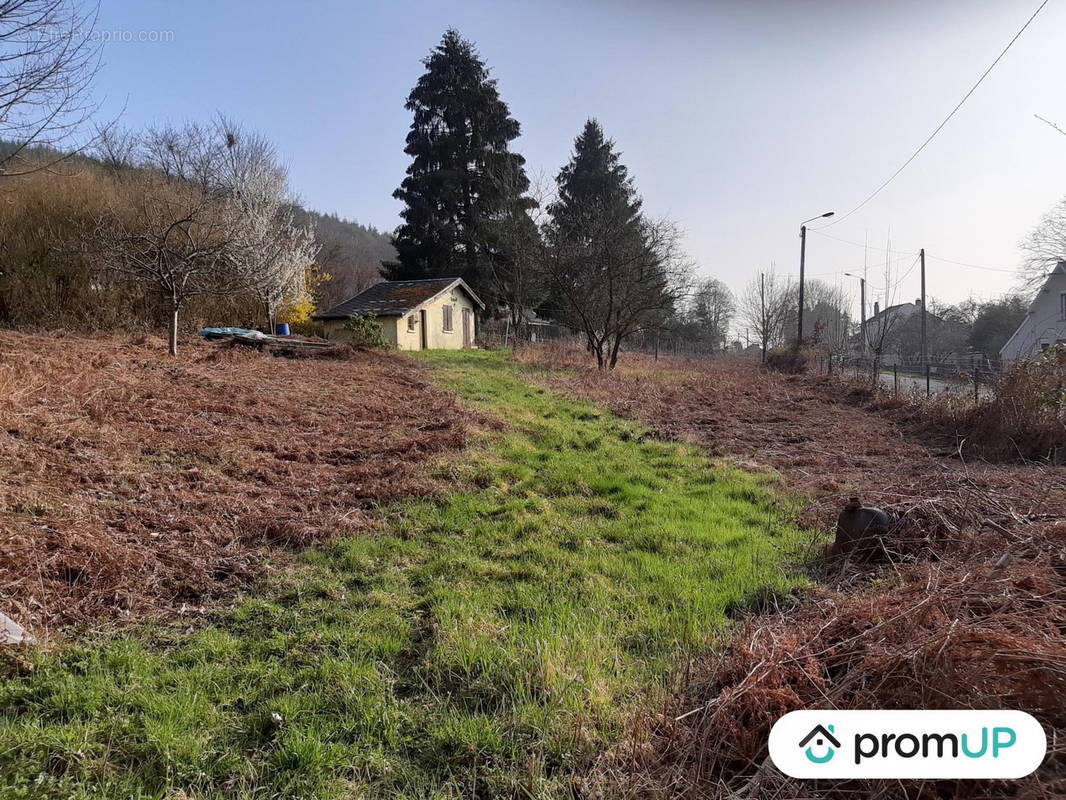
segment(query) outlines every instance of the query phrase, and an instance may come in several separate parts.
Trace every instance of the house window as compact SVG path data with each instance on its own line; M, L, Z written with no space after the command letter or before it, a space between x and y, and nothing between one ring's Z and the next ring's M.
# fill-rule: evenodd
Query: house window
M443 305L443 332L453 332L452 306L448 305Z
M414 332L416 329L416 316L412 314L407 319L407 332Z

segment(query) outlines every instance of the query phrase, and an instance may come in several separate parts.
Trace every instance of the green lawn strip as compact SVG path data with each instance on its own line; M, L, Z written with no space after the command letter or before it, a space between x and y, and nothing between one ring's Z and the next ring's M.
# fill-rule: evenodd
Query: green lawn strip
M464 351L423 355L441 381L473 405L508 422L510 430L483 434L474 446L436 462L438 477L454 479L455 491L439 502L413 500L383 510L390 522L384 530L304 552L297 569L276 571L261 587L195 630L143 626L131 633L85 638L34 659L33 668L0 681L0 797L162 797L169 788L195 798L569 796L572 781L594 754L619 737L628 711L660 692L672 665L720 637L731 610L768 591L785 591L799 579L783 570L800 538L770 478L705 458L693 447L649 439L643 427L546 390L502 353Z

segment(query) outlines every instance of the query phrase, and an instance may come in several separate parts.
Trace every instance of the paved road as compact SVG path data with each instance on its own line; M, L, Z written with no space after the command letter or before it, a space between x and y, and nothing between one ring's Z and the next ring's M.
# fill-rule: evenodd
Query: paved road
M900 392L909 392L916 389L924 393L926 386L925 378L921 376L901 373L898 377L899 388ZM931 377L929 382L930 392L938 393L950 388L962 388L961 384L948 382L941 379ZM892 371L881 371L880 379L883 384L891 388L894 384L894 377Z
M960 393L973 395L973 383L966 381L949 381L937 378L931 377L929 383L930 393L938 393L948 390ZM926 389L925 377L915 374L909 374L900 373L898 377L899 391L904 394L916 389L920 393L924 393ZM894 377L890 368L887 372L881 372L880 381L890 389L894 384ZM981 396L987 396L989 390L987 386L983 385L979 388Z

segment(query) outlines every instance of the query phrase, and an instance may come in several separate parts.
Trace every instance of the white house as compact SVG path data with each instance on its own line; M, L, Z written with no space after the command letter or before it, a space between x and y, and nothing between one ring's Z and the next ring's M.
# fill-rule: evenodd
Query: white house
M326 338L343 340L350 336L344 324L355 314L372 316L381 326L383 335L389 343L401 350L458 349L474 346L476 333L476 313L485 309L484 304L461 278L434 278L430 279L398 281L381 281L342 303L314 317L323 322Z
M1066 344L1066 261L1059 261L1034 299L1022 323L1000 351L1000 356L1003 362L1031 357L1057 344Z

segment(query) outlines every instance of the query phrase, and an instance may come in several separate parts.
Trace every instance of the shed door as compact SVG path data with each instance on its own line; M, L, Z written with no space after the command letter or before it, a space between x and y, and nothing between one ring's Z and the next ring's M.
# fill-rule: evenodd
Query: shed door
M421 343L421 347L423 350L428 349L428 338L427 313L425 309L419 311L420 316L419 321Z
M471 329L472 317L472 312L468 309L464 308L462 311L462 321L463 347L466 348L470 347L472 343Z

